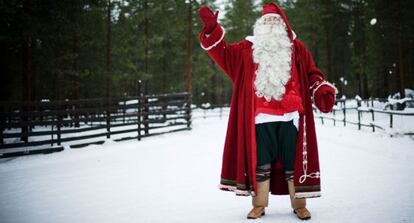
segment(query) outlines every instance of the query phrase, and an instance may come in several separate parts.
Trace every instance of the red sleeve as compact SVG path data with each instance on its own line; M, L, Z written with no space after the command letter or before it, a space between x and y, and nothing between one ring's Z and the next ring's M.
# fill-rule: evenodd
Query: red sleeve
M324 75L317 67L310 52L309 51L301 41L297 40L296 40L299 52L300 58L305 65L306 72L308 76L310 94L313 95L313 91L315 90L317 86L323 82L325 78Z
M301 41L297 40L298 45L301 57L300 59L302 59L305 65L307 75L308 75L310 95L311 94L313 98L313 96L317 89L323 85L328 85L332 87L335 91L337 94L337 90L335 86L325 80L325 76L324 75L316 65L311 54L304 44Z
M224 39L225 32L223 28L218 24L214 29L208 36L202 31L199 38L201 47L208 52L208 54L231 79L234 82L237 74L235 70L241 63L241 51L242 47L240 43L231 44L227 43Z

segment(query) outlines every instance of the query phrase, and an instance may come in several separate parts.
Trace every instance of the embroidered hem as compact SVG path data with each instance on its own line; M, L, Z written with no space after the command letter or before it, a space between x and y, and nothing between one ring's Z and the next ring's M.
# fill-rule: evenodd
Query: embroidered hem
M225 191L229 191L236 192L234 193L238 196L255 196L252 186L248 186L247 184L242 184L238 183L235 181L227 179L222 178L220 183L218 186L219 189Z
M303 192L299 193L295 193L295 198L314 198L321 197L321 192Z

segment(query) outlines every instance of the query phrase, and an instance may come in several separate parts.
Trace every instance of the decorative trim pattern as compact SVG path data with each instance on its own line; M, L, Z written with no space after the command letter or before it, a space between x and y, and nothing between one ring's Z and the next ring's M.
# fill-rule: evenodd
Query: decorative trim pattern
M310 173L309 174L307 173L308 167L307 152L307 148L306 129L306 115L304 115L303 118L303 149L302 153L303 157L302 163L303 171L303 175L301 175L299 179L299 183L303 183L305 182L307 178L320 178L320 173L319 171Z
M238 196L255 196L255 194L256 193L252 192L245 190L241 190L236 187L237 186L232 186L220 184L219 183L218 188L221 190L236 192L234 193Z
M310 198L321 197L321 193L319 192L298 192L300 193L295 193L295 198Z
M223 39L225 34L225 30L220 26L222 33L222 34L218 41L215 42L211 45L207 47L204 47L202 43L200 41L200 44L201 48L207 51L210 50L218 45ZM209 38L211 36L210 34Z
M327 85L335 89L335 94L338 94L338 91L336 87L332 84L326 81L322 81L322 83L321 83L318 81L316 82L310 87L311 89L316 85L317 85L315 89L313 90L312 94L312 98L314 98L314 95L315 93L321 86L326 85Z

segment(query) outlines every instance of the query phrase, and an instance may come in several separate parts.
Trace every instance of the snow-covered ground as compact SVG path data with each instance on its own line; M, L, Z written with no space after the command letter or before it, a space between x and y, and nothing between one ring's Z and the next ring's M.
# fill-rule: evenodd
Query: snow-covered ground
M49 154L0 159L0 222L4 223L101 222L168 223L173 222L190 223L275 222L300 222L291 212L288 196L271 196L270 205L265 216L259 220L246 220L245 216L251 207L251 197L237 197L232 193L218 190L222 151L228 118L224 117L194 118L193 130L145 138L140 142L135 140L118 142L108 141L102 145L93 145L80 149L66 149L62 152ZM414 222L414 140L409 137L390 137L382 132L371 133L369 127L359 131L352 127L333 126L329 124L322 125L318 124L317 129L320 154L322 185L322 198L308 199L308 207L313 216L309 222L388 222Z

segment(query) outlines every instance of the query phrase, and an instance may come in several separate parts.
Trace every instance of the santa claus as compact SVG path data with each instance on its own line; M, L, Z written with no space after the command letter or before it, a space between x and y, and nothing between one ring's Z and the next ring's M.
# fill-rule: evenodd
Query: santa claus
M204 26L200 34L200 42L201 46L229 77L233 84L233 93L224 150L221 177L219 188L228 191L233 191L238 195L252 195L253 209L246 215L250 219L260 218L265 213L265 209L268 205L269 192L275 195L290 194L292 209L299 219L310 219L311 215L306 206L306 198L317 197L321 196L320 189L320 175L318 153L312 106L312 97L317 108L323 112L330 112L333 107L337 91L335 87L324 79L324 75L316 66L311 55L302 42L297 39L289 24L283 11L274 2L263 6L262 15L257 21L254 26L253 36L249 36L237 43L229 44L224 39L225 31L217 22L218 12L214 13L207 7L203 7L198 11Z

